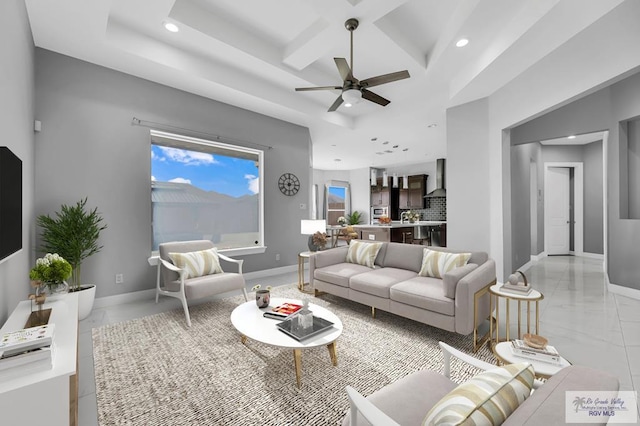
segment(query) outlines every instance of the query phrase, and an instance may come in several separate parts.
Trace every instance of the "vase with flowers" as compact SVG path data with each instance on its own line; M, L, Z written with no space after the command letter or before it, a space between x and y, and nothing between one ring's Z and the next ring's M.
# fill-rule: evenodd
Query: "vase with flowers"
M36 265L30 271L29 276L31 280L37 282L37 289L36 293L41 293L45 291L52 295L68 293L69 287L66 281L72 274L72 267L69 262L57 253L47 253L45 256L36 260Z

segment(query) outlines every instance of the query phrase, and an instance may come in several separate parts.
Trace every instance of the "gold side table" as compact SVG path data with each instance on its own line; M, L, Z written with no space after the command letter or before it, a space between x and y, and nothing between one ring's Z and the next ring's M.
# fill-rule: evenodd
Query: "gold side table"
M544 295L537 290L533 290L527 295L521 295L510 292L502 291L501 286L496 284L490 287L489 291L491 295L490 300L490 312L493 312L493 301L495 296L495 340L493 332L493 321L490 322L490 337L496 344L502 341L510 341L510 304L511 300L517 301L518 317L518 339L522 339L521 308L522 302L527 302L527 333L531 333L531 303L535 302L535 334L539 334L539 301L544 299ZM499 321L500 317L499 299L504 297L506 305L505 321L506 331L506 339L500 340L500 325Z
M306 283L305 278L304 266L305 260L310 258L311 253L312 252L308 251L298 253L298 288L300 292L307 293L313 293L313 289L310 288L311 286L310 282ZM309 285L309 289L305 291L305 286ZM311 277L310 280L311 282Z

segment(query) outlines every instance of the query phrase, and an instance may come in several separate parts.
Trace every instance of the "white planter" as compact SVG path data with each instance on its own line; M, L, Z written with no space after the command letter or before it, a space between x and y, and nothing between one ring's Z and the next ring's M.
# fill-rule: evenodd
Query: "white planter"
M94 303L96 290L96 285L84 285L81 290L77 292L79 296L78 297L78 319L82 320L86 318L90 315Z

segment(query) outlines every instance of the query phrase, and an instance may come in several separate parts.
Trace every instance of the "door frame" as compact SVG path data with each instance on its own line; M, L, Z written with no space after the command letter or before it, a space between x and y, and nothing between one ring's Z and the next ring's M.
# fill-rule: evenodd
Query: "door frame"
M545 253L548 252L548 234L549 230L547 226L549 213L547 199L546 195L549 191L548 180L549 168L574 168L574 249L573 253L576 255L584 255L584 175L582 162L544 162L544 189L545 193L544 212L544 235L545 240L544 245L545 249Z

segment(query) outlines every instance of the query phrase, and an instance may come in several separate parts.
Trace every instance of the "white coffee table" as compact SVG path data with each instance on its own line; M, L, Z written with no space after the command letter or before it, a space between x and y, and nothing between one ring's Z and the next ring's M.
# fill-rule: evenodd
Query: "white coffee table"
M273 346L289 349L293 349L297 386L301 387L301 365L302 349L312 348L326 345L333 365L337 365L336 339L341 335L343 327L341 320L329 310L314 304L308 304L315 317L320 317L333 323L333 327L326 331L299 342L278 329L275 325L282 320L263 318L263 313L268 310L287 302L302 304L300 300L277 298L271 298L269 308L257 308L256 302L252 300L244 303L235 308L231 314L231 321L234 326L241 334L241 340L244 345L247 338Z
M571 365L571 363L564 358L560 356L561 365L557 366L552 364L528 359L515 356L511 350L512 342L502 342L495 345L492 349L498 361L504 364L512 364L522 362L528 362L533 366L536 377L548 379L562 369Z

